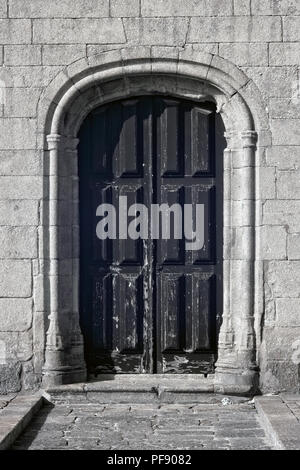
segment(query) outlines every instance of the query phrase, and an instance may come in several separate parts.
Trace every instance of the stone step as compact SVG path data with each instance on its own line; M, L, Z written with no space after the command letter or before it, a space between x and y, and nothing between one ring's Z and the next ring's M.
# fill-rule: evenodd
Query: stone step
M95 380L87 383L64 385L49 389L46 391L49 401L56 403L71 402L78 403L84 402L111 403L202 403L209 404L220 403L224 397L213 393L214 389L213 376L205 377L201 375L191 374L187 375L181 374L175 374L171 376L163 375L149 375L123 374L121 375L103 375ZM243 397L231 397L236 403L249 400L249 398Z

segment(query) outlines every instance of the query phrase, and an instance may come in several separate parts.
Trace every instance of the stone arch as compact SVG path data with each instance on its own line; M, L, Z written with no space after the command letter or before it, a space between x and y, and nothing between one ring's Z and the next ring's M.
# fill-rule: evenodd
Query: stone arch
M79 308L78 304L79 284L79 217L78 212L77 133L86 115L95 107L114 100L142 94L161 93L200 101L213 99L222 115L226 130L227 147L224 156L224 295L223 318L218 347L219 352L214 383L215 390L230 393L248 393L256 390L258 382L258 369L256 361L257 339L255 329L257 299L260 294L255 253L256 242L255 237L255 158L260 147L264 147L270 137L267 117L260 94L252 81L233 64L217 56L196 50L192 46L181 49L174 47L137 47L114 50L79 60L71 64L53 80L41 97L38 108L38 135L45 143L45 150L49 155L49 204L44 216L44 251L49 258L49 271L44 284L49 286L49 323L47 332L43 381L45 386L86 380L82 338L79 326ZM70 292L67 301L65 292Z

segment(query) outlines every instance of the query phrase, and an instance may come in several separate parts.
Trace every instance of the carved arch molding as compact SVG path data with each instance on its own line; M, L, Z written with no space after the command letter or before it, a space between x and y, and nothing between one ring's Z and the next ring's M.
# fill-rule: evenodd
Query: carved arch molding
M84 119L91 110L102 104L127 97L158 93L200 101L213 100L222 116L226 130L227 147L224 152L224 221L223 314L218 346L218 359L214 376L214 391L225 393L253 393L258 387L257 351L259 343L256 326L259 321L259 306L262 289L260 281L260 264L256 260L256 244L255 181L258 168L255 163L261 151L269 144L270 134L261 96L254 84L233 64L219 57L190 48L180 49L171 47L151 48L140 47L114 50L79 60L70 65L53 80L41 97L38 109L38 135L44 144L45 170L49 180L49 197L45 203L43 230L43 257L49 261L49 267L44 280L44 290L50 293L45 302L45 312L49 312L49 317L45 319L47 331L43 372L43 387L86 380L83 344L79 323L79 210L77 157L78 131Z

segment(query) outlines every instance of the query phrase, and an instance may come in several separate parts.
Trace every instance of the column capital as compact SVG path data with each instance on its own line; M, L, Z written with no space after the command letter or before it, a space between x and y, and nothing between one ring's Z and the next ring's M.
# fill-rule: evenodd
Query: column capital
M243 146L243 148L255 147L256 146L257 138L257 134L255 131L251 130L241 131L241 135Z
M227 145L225 150L230 152L231 151L239 147L238 141L239 137L237 132L233 130L228 131L224 132L224 136L226 140Z
M59 134L50 134L46 136L46 138L48 145L48 150L53 150L58 149L62 141L62 136Z
M71 152L75 152L79 143L79 139L75 137L70 136L66 136L64 139L64 144L65 150Z

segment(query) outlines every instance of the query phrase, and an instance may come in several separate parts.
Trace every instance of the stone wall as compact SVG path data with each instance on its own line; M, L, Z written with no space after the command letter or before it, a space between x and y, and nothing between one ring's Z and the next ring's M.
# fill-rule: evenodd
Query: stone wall
M272 145L257 156L256 164L260 169L256 183L257 240L256 257L262 268L258 288L264 293L258 301L257 332L258 359L261 370L261 387L264 391L295 390L299 388L299 372L292 346L300 337L300 83L299 75L300 55L300 4L297 0L49 0L0 0L0 364L1 392L39 387L44 356L44 332L47 326L44 304L43 274L47 264L43 261L41 232L43 201L48 195L44 164L44 141L38 133L37 111L39 100L44 90L67 65L103 51L137 45L190 47L223 57L238 66L258 87L262 95L272 134Z

